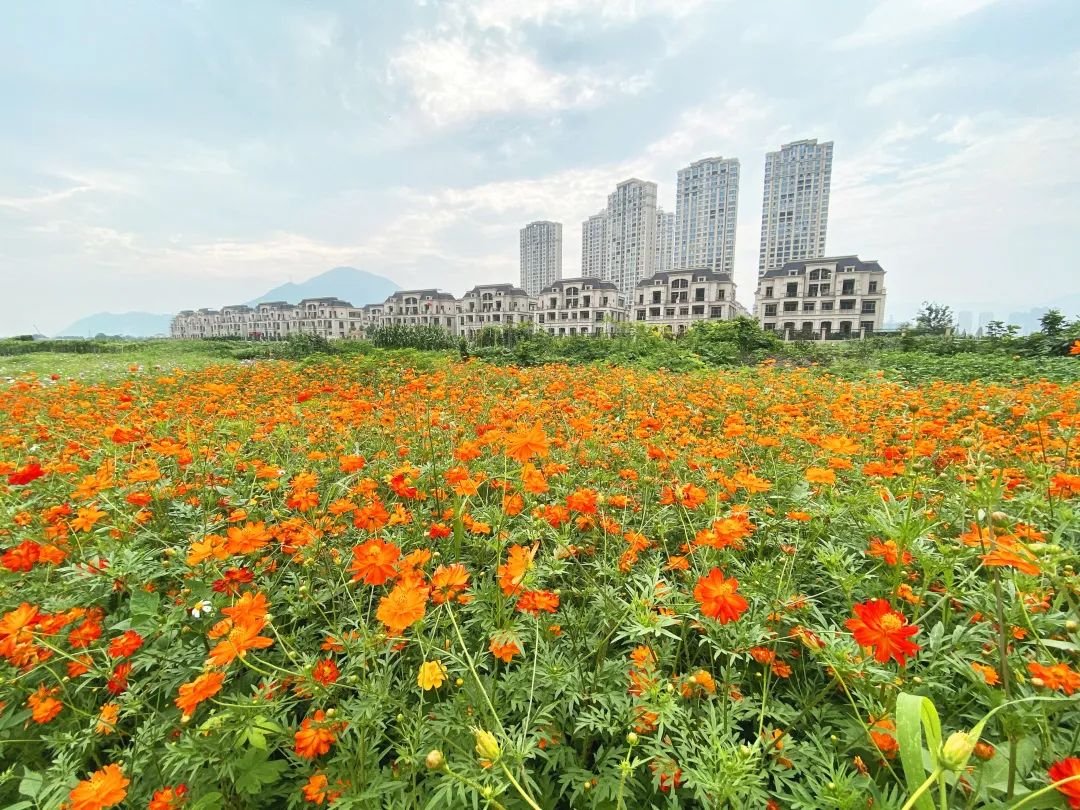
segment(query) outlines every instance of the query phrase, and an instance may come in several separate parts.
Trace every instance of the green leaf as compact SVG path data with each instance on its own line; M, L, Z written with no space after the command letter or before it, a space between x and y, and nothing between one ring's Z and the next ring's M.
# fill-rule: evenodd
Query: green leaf
M216 810L224 806L224 798L222 794L216 791L203 796L188 806L188 810Z
M24 773L23 777L19 784L18 789L19 794L27 797L34 798L40 791L44 783L43 777L40 773L27 769Z
M940 720L933 704L928 698L902 692L897 696L896 711L896 734L899 747L899 753L906 781L908 796L912 794L928 779L923 760L924 751L923 736L925 731L930 763L933 769L938 768L938 754L941 744ZM917 810L934 810L933 801L929 793L924 793L915 803Z

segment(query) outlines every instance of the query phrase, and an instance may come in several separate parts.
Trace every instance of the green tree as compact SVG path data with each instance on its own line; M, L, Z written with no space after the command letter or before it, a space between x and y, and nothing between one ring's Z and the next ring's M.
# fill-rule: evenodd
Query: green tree
M923 302L922 307L916 316L916 326L921 330L935 334L943 334L955 326L955 319L952 311L949 306L932 302Z
M1060 310L1055 309L1051 309L1040 318L1040 325L1042 333L1049 337L1056 337L1062 333L1066 323L1066 318Z

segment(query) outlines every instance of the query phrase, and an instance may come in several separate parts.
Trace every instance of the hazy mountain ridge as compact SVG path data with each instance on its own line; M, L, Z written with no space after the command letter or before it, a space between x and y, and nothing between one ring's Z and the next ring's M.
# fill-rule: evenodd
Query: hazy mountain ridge
M342 266L333 268L301 282L289 282L278 286L245 303L251 305L268 301L283 301L294 304L305 298L338 297L356 306L381 302L401 287L386 277L355 268ZM93 337L99 334L135 337L151 337L168 335L172 315L135 311L124 313L97 313L82 317L55 335L59 337ZM207 307L219 308L236 302L206 302Z

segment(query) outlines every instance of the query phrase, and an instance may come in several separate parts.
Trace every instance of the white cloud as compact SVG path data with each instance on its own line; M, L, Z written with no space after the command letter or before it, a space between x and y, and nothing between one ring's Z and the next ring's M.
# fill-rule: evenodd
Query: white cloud
M1003 0L880 0L855 30L832 43L834 48L845 49L876 45L904 39L944 27Z
M870 88L866 96L867 103L873 106L881 106L889 104L901 98L920 95L947 85L957 80L958 72L945 66L932 66L906 72L900 75L877 84Z
M544 67L518 43L458 35L436 37L421 36L411 39L390 61L390 76L406 85L424 117L437 126L453 125L489 114L516 112L553 114L561 110L598 106L614 95L633 95L646 88L651 80L645 71L631 75L609 76L595 70L581 69L572 73L560 73Z
M469 16L482 28L514 29L524 24L549 24L587 18L592 23L603 25L627 24L646 17L661 16L680 18L688 16L706 4L706 0L472 0L462 7L462 11Z

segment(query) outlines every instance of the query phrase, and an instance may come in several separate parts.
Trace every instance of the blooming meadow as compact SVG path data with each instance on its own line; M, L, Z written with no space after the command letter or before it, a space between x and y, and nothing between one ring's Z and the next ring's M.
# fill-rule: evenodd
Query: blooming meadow
M24 377L0 391L0 801L17 808L521 808L747 807L806 808L1080 807L1080 615L1075 568L1080 527L1080 385L1030 381L1020 385L839 379L816 369L756 368L683 374L600 367L495 368L475 361L404 364L355 358L334 362L232 364L165 373L139 369L105 383Z

